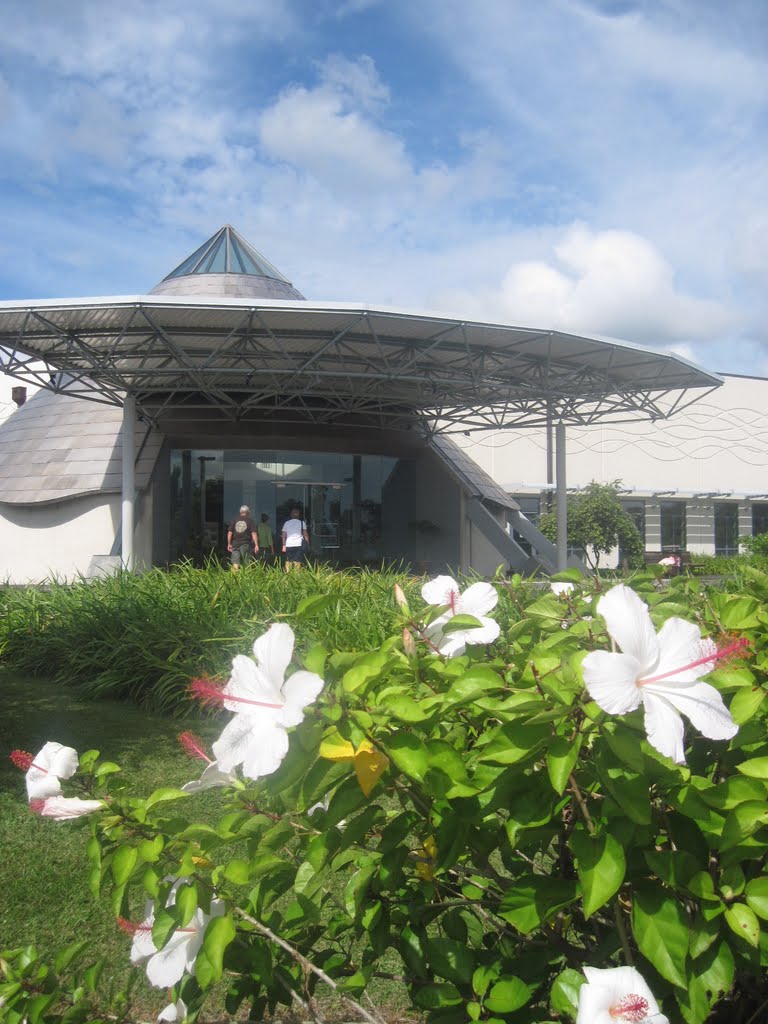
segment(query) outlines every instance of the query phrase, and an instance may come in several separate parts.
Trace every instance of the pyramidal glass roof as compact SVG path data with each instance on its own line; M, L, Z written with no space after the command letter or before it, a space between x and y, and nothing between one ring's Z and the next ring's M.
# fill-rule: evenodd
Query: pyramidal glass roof
M236 230L226 224L162 280L166 281L195 274L239 274L268 278L289 284L288 280L263 256L238 234Z

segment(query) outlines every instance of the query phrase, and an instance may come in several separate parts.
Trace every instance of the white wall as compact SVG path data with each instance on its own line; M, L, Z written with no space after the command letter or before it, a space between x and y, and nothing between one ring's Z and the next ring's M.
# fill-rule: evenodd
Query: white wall
M80 497L45 505L29 506L0 504L0 581L18 584L36 583L53 578L68 581L87 574L94 555L110 555L119 526L121 513L120 494L108 494ZM151 495L146 495L140 503L141 518L135 529L136 567L151 565L152 532L143 525L151 521Z

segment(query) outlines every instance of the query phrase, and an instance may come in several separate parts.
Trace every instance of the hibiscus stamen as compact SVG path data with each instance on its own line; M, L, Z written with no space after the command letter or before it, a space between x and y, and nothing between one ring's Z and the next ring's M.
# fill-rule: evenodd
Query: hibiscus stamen
M709 653L694 661L678 667L660 675L644 678L638 680L638 686L659 682L673 676L708 663L716 663L726 659L739 656L739 652L750 646L749 641L745 638L740 638L725 648L716 648Z
M609 1015L618 1021L628 1024L642 1024L647 1019L649 1008L649 1003L644 997L634 994L628 994L620 999L617 1003L610 1007Z
M190 731L185 731L178 735L178 740L185 752L191 756L205 761L209 764L213 763L212 759L206 754L202 739L198 736Z
M33 758L33 754L20 750L13 750L9 756L14 765L23 771L27 771L32 767L46 774L48 773L46 769L35 764Z
M457 604L459 597L458 591L451 590L448 595L450 608L453 614L456 614L457 610Z
M282 709L284 703L272 703L254 700L225 693L222 688L209 678L194 679L189 688L191 695L203 703L209 705L221 704L227 701L274 709Z
M153 930L151 924L133 922L121 916L117 916L116 922L121 931L133 937L137 932Z

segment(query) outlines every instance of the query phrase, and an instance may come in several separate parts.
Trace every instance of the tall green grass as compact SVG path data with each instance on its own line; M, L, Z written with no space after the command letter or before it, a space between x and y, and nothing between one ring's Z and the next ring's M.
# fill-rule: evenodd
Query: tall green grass
M202 674L228 675L232 655L248 652L253 641L270 624L284 617L294 626L300 646L321 642L330 649L363 650L380 645L395 630L398 617L393 591L396 582L417 602L421 581L403 572L361 570L337 571L321 566L308 566L290 573L258 563L233 574L213 562L201 569L184 562L168 571L157 568L140 575L122 572L102 579L65 584L55 582L48 588L6 588L0 592L0 664L15 671L40 676L80 688L87 696L126 699L176 713L185 710L189 680ZM314 616L296 621L292 617L302 599L319 593L334 599Z

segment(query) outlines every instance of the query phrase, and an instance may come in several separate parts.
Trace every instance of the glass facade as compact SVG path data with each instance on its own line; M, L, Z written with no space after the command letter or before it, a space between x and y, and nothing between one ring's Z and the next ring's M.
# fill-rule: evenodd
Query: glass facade
M300 508L309 528L313 557L342 564L380 563L382 559L403 557L402 525L413 519L412 462L383 456L251 450L229 450L179 449L171 452L171 561L182 557L201 558L212 553L225 557L227 526L243 504L248 505L256 523L264 512L268 515L278 551L282 526L294 505Z
M683 551L686 547L686 504L682 501L662 501L660 504L661 546L663 552Z
M756 502L752 504L752 534L756 536L761 534L768 533L768 503L762 502Z
M738 506L735 502L716 502L714 506L715 555L737 555L739 550L738 539L739 533Z

